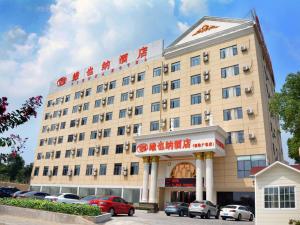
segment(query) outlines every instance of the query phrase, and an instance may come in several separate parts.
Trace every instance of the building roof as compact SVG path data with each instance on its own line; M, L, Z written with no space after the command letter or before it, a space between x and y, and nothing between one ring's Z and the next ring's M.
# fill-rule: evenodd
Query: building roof
M255 177L262 174L263 173L276 165L279 165L287 168L297 172L300 173L300 164L290 165L285 164L279 161L277 161L272 164L266 167L254 167L250 170L250 174L251 176L255 176Z

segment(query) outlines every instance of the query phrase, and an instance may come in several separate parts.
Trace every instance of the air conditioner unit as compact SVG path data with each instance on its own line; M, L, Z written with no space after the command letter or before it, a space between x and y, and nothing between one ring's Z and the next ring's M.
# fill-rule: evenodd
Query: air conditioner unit
M134 92L135 91L131 90L129 92L129 98L131 98L131 100L134 96Z
M252 140L256 138L254 132L249 132L249 139Z
M160 122L160 126L161 128L165 128L166 126L166 119L161 119Z
M53 137L53 144L55 145L57 141L57 140L56 136L54 139Z
M80 113L82 109L82 105L78 105L78 110Z
M96 145L95 147L95 151L98 155L99 154L101 150L101 146L100 145Z
M171 118L170 121L170 126L169 131L173 131L174 129L174 118Z
M108 82L104 83L103 89L106 91L108 88Z
M51 152L51 157L54 157L54 151Z
M168 64L165 64L163 67L163 71L164 73L168 73L168 68L169 70Z
M56 126L56 130L59 130L59 123L57 123Z
M130 79L132 84L133 83L135 82L135 74L131 75Z
M99 129L98 132L98 134L97 134L99 138L102 137L102 129Z
M48 177L51 177L53 174L52 170L49 170L47 174Z
M205 101L211 100L210 99L210 91L205 91L204 93L204 97Z
M204 119L205 121L209 121L210 119L210 115L208 114L206 115L204 115Z
M103 113L101 114L100 115L100 121L104 121L104 113Z
M122 172L123 176L127 176L128 175L128 171L127 167L122 167Z
M59 112L58 110L58 116L61 117L62 113L61 109Z
M104 106L106 103L106 97L103 97L102 100L102 105Z
M82 90L80 94L81 97L84 97L84 90Z
M76 142L77 140L77 134L74 134L73 137L73 141Z
M204 62L208 62L209 60L209 56L208 52L204 52L203 55L203 60Z
M208 56L208 52L206 51L207 52L203 52L203 57Z
M253 115L254 113L253 109L249 107L248 109L247 107L247 114L249 115Z
M207 81L209 80L209 71L207 70L205 71L204 72L204 80Z
M76 149L74 147L71 151L72 156L75 156L76 152Z
M47 130L47 132L50 132L50 127L48 127Z
M250 69L251 68L247 65L245 65L244 67L243 65L243 70L244 72L248 72Z
M73 172L72 170L69 170L67 173L68 176L72 176Z
M130 133L131 131L131 125L126 125L126 133Z
M243 45L241 47L241 51L244 52L246 52L248 50L247 46Z
M166 109L167 107L167 99L163 99L162 101L162 105L163 109Z
M167 90L168 88L168 81L164 81L163 84L163 90Z
M55 106L55 102L52 102L52 106Z
M93 168L93 169L92 173L94 177L95 176L97 175L97 168Z
M76 119L75 124L77 126L79 126L80 122L80 119Z
M253 88L251 87L253 86L247 86L249 87L245 87L245 93L251 93Z
M128 107L127 110L128 117L129 116L133 115L132 114L132 107Z
M53 115L51 114L49 114L49 118L52 119Z
M64 101L64 97L62 97L60 101L61 103L61 105Z
M128 141L127 140L124 144L125 150L128 151L130 146L130 142Z

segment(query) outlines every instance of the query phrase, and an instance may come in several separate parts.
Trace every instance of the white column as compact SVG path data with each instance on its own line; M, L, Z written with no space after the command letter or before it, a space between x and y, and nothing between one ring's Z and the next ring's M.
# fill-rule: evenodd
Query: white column
M151 179L150 188L149 199L149 203L157 203L157 198L156 200L157 192L157 181L158 165L159 157L157 156L155 156L151 158Z
M150 166L149 161L149 157L143 157L144 167L143 175L143 179L142 196L142 202L148 202L148 193L149 177L149 168Z
M207 152L205 153L206 165L206 200L208 200L214 203L214 199L213 192L214 194L213 170L213 157L214 153L212 152Z
M203 153L195 153L196 163L196 200L198 201L202 201L203 199L203 169L203 162L204 156L203 158Z

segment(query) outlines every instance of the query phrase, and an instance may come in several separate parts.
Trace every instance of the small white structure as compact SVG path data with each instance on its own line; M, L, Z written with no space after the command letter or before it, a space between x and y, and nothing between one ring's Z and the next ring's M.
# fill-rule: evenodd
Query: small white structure
M256 214L255 225L288 225L290 219L300 220L300 165L287 165L278 161L277 161L267 167L253 167L250 173L254 175L255 181L255 210Z

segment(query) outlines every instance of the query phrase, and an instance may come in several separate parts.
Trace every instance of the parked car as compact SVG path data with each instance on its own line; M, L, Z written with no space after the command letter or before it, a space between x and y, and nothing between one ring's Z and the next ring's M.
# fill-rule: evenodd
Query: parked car
M132 217L135 212L135 209L133 205L130 204L126 201L120 197L116 196L104 196L97 199L96 199L90 201L90 205L100 206L101 211L111 213L112 216L119 214L127 214Z
M21 194L24 194L30 191L16 191L18 192L13 193L12 197L15 198L19 197Z
M172 214L176 214L182 217L182 216L187 215L188 215L188 210L189 204L182 202L170 202L172 203L167 203L166 207L165 208L165 212L167 216L170 216Z
M50 201L63 203L74 204L80 204L80 198L79 196L72 193L63 193L56 196L49 196L45 197L45 199Z
M45 197L51 195L49 194L44 192L30 191L19 195L17 198L24 198L39 199L45 199Z
M227 205L222 208L220 212L220 215L223 220L227 220L225 219L230 218L240 221L238 220L242 220L246 219L250 221L253 221L254 216L250 209L245 206L239 205Z
M100 196L93 195L89 195L89 196L84 197L80 199L78 203L81 204L89 204L90 201L96 199L100 198Z
M0 190L0 197L12 197L13 193L18 192L16 191L21 191L17 188L13 187L1 187Z
M189 207L189 217L194 218L192 217L199 216L202 218L206 218L208 219L212 216L214 216L217 220L219 217L219 210L216 205L209 201L195 201L191 203Z

